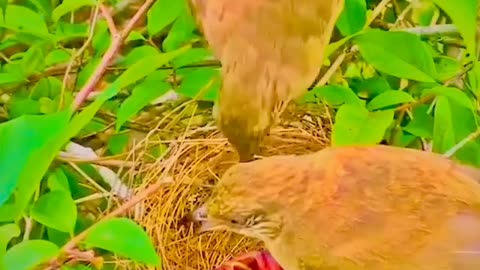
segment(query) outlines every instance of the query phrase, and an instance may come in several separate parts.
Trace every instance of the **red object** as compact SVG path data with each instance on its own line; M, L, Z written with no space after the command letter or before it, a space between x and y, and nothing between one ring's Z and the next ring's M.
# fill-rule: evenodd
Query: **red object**
M283 270L277 262L273 258L268 251L257 251L255 252L250 252L246 254L236 257L220 266L214 270Z

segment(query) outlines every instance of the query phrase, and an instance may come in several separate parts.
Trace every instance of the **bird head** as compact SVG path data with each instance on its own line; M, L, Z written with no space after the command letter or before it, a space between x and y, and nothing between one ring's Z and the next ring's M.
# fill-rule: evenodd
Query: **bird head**
M252 177L255 172L251 170L250 163L240 163L230 168L224 175L213 191L211 197L200 207L195 210L192 215L192 219L197 222L201 222L200 232L223 230L232 232L259 239L263 241L270 241L276 238L280 232L282 227L283 221L282 217L278 211L277 205L266 196L258 192L259 186L251 186L252 182L246 181L241 181L248 177Z
M250 93L234 91L228 85L223 88L220 95L218 123L221 131L227 138L231 145L235 148L238 153L240 158L240 162L248 162L254 160L254 155L259 153L259 148L269 131L273 121L272 108L272 101L266 100L262 97L256 96ZM230 79L227 76L226 80Z
M244 115L236 116L235 108L231 108L232 111L221 113L219 121L219 125L222 132L227 138L230 144L234 147L238 154L241 162L249 162L254 160L254 156L259 153L260 146L268 133L270 125L270 120L253 119L257 116L255 114L250 115L245 111L239 113Z

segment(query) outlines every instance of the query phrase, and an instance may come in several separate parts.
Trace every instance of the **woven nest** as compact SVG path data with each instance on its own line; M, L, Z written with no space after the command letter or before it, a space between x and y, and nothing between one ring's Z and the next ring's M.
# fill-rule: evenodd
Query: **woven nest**
M218 130L213 125L214 121L199 121L199 126L191 125L199 110L185 107L183 111L191 114L178 117L182 112L170 115L163 128L156 128L141 144L144 149L154 145L169 143L168 152L163 158L159 158L153 163L142 163L139 170L132 171L126 178L142 178L143 187L158 181L164 181L165 185L156 193L145 200L142 209L135 218L147 231L161 255L164 270L211 270L228 260L245 252L258 250L263 247L258 241L227 232L206 233L201 235L196 234L194 225L186 221L185 216L198 206L210 195L212 187L225 171L238 160L237 154ZM263 145L262 156L285 154L304 154L320 150L329 144L331 121L330 113L323 105L297 105L294 112L289 113L283 117L282 123L272 130ZM177 139L152 139L165 137L165 126L171 134L167 137L175 137L171 131L175 129ZM142 266L129 264L119 268L136 269L155 269ZM188 121L177 121L180 117ZM204 116L212 113L201 112ZM173 118L177 119L173 125Z

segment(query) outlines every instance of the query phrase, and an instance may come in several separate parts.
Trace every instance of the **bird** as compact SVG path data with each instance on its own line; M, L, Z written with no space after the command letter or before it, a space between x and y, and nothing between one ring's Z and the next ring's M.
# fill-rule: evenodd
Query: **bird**
M199 233L206 233L210 231L225 230L261 240L268 251L283 270L469 270L480 269L480 169L432 152L386 145L354 145L348 146L327 147L317 152L301 155L284 155L272 156L246 163L237 163L226 170L204 203L192 212L192 220L199 223Z
M336 21L343 9L344 0L217 0L189 0L189 5L198 25L215 57L221 62L221 88L219 94L217 125L237 151L241 162L252 161L264 139L290 102L305 93L318 74L322 65L326 48L331 38Z

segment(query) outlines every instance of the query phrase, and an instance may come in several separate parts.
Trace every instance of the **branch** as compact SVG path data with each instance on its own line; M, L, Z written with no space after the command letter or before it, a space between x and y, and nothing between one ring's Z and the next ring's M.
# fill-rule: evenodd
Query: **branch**
M93 39L96 24L98 16L99 9L99 5L97 5L94 12L93 17L91 22L92 24L89 30L88 38L87 39L80 49L73 55L66 69L64 74L61 92L60 96L59 109L63 108L64 97L65 95L65 90L67 86L68 79L70 78L70 74L77 58L81 57L84 52L89 46Z
M107 220L117 216L121 214L149 196L157 191L161 187L166 184L162 181L158 181L150 186L149 187L135 195L134 197L120 207L111 212L103 217L99 222ZM79 234L70 240L62 249L63 251L67 252L73 249L84 239L94 226L90 226Z
M442 155L449 158L451 157L462 148L467 144L475 139L480 136L480 129L478 129L478 130L470 134L465 138Z
M459 33L458 29L455 25L451 24L442 24L438 25L435 25L423 27L402 28L392 29L394 31L399 31L411 33L421 36L425 36L446 35L458 35Z
M90 77L86 84L79 92L75 98L74 109L77 110L95 88L110 64L122 45L125 39L132 30L134 26L147 11L155 0L146 0L144 4L140 8L130 21L128 22L126 27L119 33L114 32L116 28L112 29L110 24L113 24L113 20L109 21L110 16L106 10L102 9L103 14L106 19L113 37L112 43L104 55L101 61L94 72ZM107 13L107 16L104 14Z
M109 29L112 35L114 36L118 35L118 31L115 24L110 12L106 6L102 4L101 6L100 4L100 9L102 13L102 14L106 21Z

